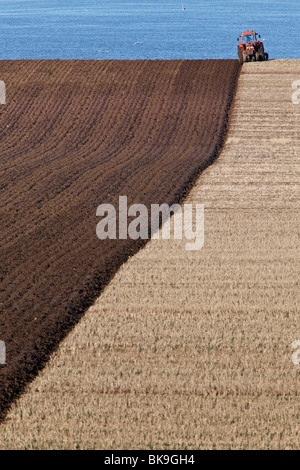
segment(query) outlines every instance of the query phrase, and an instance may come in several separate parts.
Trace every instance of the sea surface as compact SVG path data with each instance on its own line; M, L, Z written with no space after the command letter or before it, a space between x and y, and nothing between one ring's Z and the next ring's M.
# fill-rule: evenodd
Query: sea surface
M176 59L237 58L237 35L247 29L253 29L260 33L271 58L300 58L300 0L201 0L147 0L137 1L99 0L0 0L0 59Z

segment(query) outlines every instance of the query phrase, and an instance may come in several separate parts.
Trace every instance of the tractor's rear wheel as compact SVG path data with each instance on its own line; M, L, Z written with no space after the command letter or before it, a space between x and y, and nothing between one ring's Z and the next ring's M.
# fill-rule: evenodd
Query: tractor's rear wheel
M260 60L260 55L257 51L255 54L255 58L257 62L258 61Z
M267 53L265 53L265 60L268 60L269 58L269 54Z
M238 57L240 65L244 64L243 63L243 56L241 48L238 48Z

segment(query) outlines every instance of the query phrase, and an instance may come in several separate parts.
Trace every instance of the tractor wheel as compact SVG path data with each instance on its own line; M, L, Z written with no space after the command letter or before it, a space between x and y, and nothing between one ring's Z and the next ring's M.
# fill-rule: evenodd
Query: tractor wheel
M269 58L269 54L267 53L265 53L265 60L268 60Z
M238 56L239 64L242 65L243 63L243 56L241 48L238 47Z
M259 61L260 60L260 56L258 52L257 53L256 51L255 56L256 61Z

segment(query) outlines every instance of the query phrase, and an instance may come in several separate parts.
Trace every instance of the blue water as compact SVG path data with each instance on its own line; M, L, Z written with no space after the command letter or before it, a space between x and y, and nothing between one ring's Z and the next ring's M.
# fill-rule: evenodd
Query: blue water
M300 0L178 0L151 0L135 1L101 0L0 0L0 59L158 59L177 59L236 58L237 48L237 37L244 29L254 29L261 34L271 58L300 58L299 46L300 34ZM183 3L186 9L182 10Z

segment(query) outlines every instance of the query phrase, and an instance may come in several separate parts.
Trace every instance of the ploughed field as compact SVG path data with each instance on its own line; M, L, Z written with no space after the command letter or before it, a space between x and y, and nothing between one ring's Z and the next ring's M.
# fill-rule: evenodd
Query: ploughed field
M7 366L0 366L0 415L4 415L11 402L43 365L60 341L96 298L124 261L141 247L144 242L128 240L99 240L96 236L96 207L103 203L117 204L119 195L128 195L128 203L169 203L179 201L195 178L216 156L226 130L229 110L240 69L237 60L178 61L23 61L0 61L0 79L6 83L6 105L0 106L0 212L1 221L0 256L1 263L0 284L0 340L5 341L7 350Z

